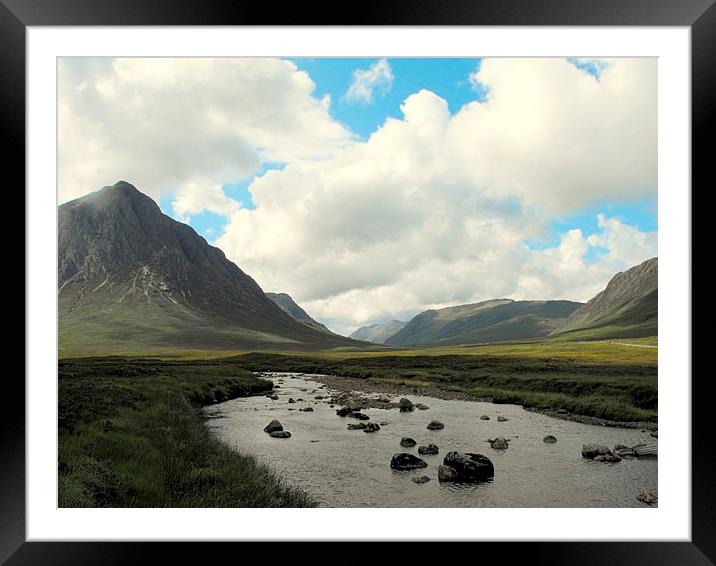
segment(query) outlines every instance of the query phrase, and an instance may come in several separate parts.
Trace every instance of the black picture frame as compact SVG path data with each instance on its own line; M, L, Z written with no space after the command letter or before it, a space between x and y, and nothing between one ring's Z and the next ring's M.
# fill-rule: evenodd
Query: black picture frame
M546 0L538 4L529 0L453 0L438 2L423 0L395 0L367 5L284 3L280 8L263 3L213 0L0 0L0 130L4 139L4 186L18 194L25 185L25 37L27 26L152 25L464 25L645 26L689 26L692 33L692 186L706 185L708 163L713 161L707 135L713 137L716 100L716 7L713 0ZM521 559L540 564L631 564L665 565L712 564L716 562L716 487L712 441L710 381L708 374L692 379L692 538L690 542L590 542L470 543L465 549L481 560L498 560L503 563ZM4 410L0 428L0 561L9 565L34 564L138 564L158 560L183 562L205 560L231 545L211 543L149 543L25 542L25 431L24 384L16 373L8 372L3 381ZM383 544L379 551L367 547L378 543L365 543L355 552L332 546L328 553L323 548L319 554L332 560L365 560L369 555L394 560L406 550ZM304 558L305 547L297 544L272 545L271 560ZM414 547L408 553L415 558L423 550ZM686 381L692 376L668 376ZM262 548L252 548L250 552L267 552Z

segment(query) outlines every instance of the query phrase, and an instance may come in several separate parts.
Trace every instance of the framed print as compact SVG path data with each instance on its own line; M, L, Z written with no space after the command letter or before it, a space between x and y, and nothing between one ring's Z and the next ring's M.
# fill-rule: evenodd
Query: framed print
M709 380L692 378L692 185L704 182L713 103L715 9L710 1L602 4L577 8L568 2L446 3L443 7L396 2L363 10L353 21L306 19L305 7L276 13L224 3L77 3L3 0L0 11L3 74L2 117L13 187L23 186L26 211L26 381L7 379L9 406L4 429L0 558L9 564L149 561L150 551L200 561L208 547L175 542L484 542L477 552L544 563L714 563L714 493L708 435Z

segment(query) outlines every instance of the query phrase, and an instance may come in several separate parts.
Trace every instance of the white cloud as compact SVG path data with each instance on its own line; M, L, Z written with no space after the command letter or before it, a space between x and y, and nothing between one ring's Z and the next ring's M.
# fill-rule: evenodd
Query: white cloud
M59 189L62 202L123 179L132 183L155 198L178 191L174 204L186 213L195 212L202 206L221 213L229 212L233 207L215 187L245 178L257 171L261 162L326 158L351 141L351 132L331 118L329 112L330 98L319 100L313 96L315 85L308 75L290 62L277 59L66 58L59 61Z
M394 77L391 67L387 60L381 59L367 69L359 69L354 72L352 82L344 96L345 100L352 102L358 102L364 104L370 104L376 91L381 92L385 92L389 91L393 83Z
M290 292L313 316L340 331L387 318L405 318L423 309L497 297L589 300L615 272L656 254L655 234L644 234L613 219L604 219L599 233L584 236L579 229L565 233L559 247L532 251L523 243L542 234L550 219L603 200L628 200L656 195L656 68L654 60L614 60L602 71L601 82L564 60L500 60L484 60L478 76L491 89L488 102L469 104L452 117L444 100L426 89L409 96L401 107L403 119L389 119L365 142L356 143L321 161L292 163L257 179L250 187L257 209L234 212L217 244L266 289ZM593 262L584 259L595 246L600 248Z
M551 219L603 201L627 201L656 195L656 60L647 59L609 60L598 80L562 59L486 59L469 79L490 90L486 102L468 104L451 117L446 101L426 89L410 95L401 106L403 119L390 118L365 142L356 141L348 130L330 117L330 97L315 98L312 79L289 62L271 59L67 59L60 62L60 195L62 202L123 178L155 198L171 194L175 213L184 217L206 210L227 216L227 225L215 242L267 291L288 291L311 315L339 331L388 318L407 318L420 310L498 297L587 300L602 288L613 274L656 254L656 233L645 233L615 218L601 217L596 233L568 230L555 247L533 251L523 242L542 236ZM367 103L394 79L386 60L358 72L346 97ZM259 175L249 187L256 209L248 211L223 193L221 186L255 174L263 161L284 162L286 167Z

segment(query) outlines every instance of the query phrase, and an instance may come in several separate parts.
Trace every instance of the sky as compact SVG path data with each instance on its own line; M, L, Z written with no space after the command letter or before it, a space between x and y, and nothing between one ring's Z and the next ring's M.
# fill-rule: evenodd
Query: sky
M268 291L289 293L311 316L344 335L361 326L393 319L407 320L423 310L495 298L588 300L602 289L613 275L657 254L657 68L655 59L425 58L358 59L354 58L273 59L266 58L160 59L63 58L59 64L58 118L60 204L124 179L156 200L165 213L191 226Z

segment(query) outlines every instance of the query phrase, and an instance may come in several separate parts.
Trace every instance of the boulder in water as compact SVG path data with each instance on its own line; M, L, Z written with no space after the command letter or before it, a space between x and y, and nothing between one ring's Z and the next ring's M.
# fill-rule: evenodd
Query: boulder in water
M483 415L479 418L482 420L490 420L490 417L486 415Z
M509 420L509 419L501 415L497 417L497 421L500 422L505 422Z
M427 444L429 445L419 446L418 449L418 453L422 455L422 454L431 455L435 455L439 453L439 447L434 444Z
M610 450L606 446L594 444L584 444L582 450L582 454L583 458L606 462L617 462L622 459L618 456L617 456Z
M290 432L281 430L282 431L272 431L270 434L271 437L276 438L288 438L292 437Z
M445 426L442 422L435 420L433 420L428 424L426 428L429 430L440 430L445 428Z
M438 468L438 477L439 481L456 481L459 475L457 471L453 468L449 466L441 465Z
M427 476L419 476L411 478L411 482L412 481L417 484L422 484L426 483L430 481L430 478Z
M473 482L491 480L494 476L494 467L491 461L484 455L472 453L462 453L455 451L451 451L444 458L443 465L454 469L458 473L456 481Z
M358 412L353 412L346 415L348 417L355 418L359 420L368 420L371 418L366 414Z
M414 406L412 402L406 398L401 398L399 402L399 410L402 412L411 412L414 410Z
M264 427L264 432L270 433L278 431L283 431L283 427L281 423L277 420L273 419L269 424Z
M547 435L543 438L543 442L546 443L556 443L557 441L556 437L555 437L552 435Z
M347 429L350 430L363 430L368 426L364 423L352 423L347 425Z
M423 468L427 467L427 463L423 460L411 454L405 453L396 453L392 458L390 465L391 469L402 470L409 470Z
M417 443L415 440L409 437L403 437L402 439L401 437L400 445L403 447L414 447Z
M657 502L657 496L650 491L645 491L640 494L636 496L636 499L644 503L649 504L653 504Z
M380 430L380 426L376 423L371 422L367 423L364 430L363 431L367 433L375 432L379 430Z
M508 444L507 440L503 437L499 437L497 438L489 441L493 449L502 450L506 449L508 448Z

